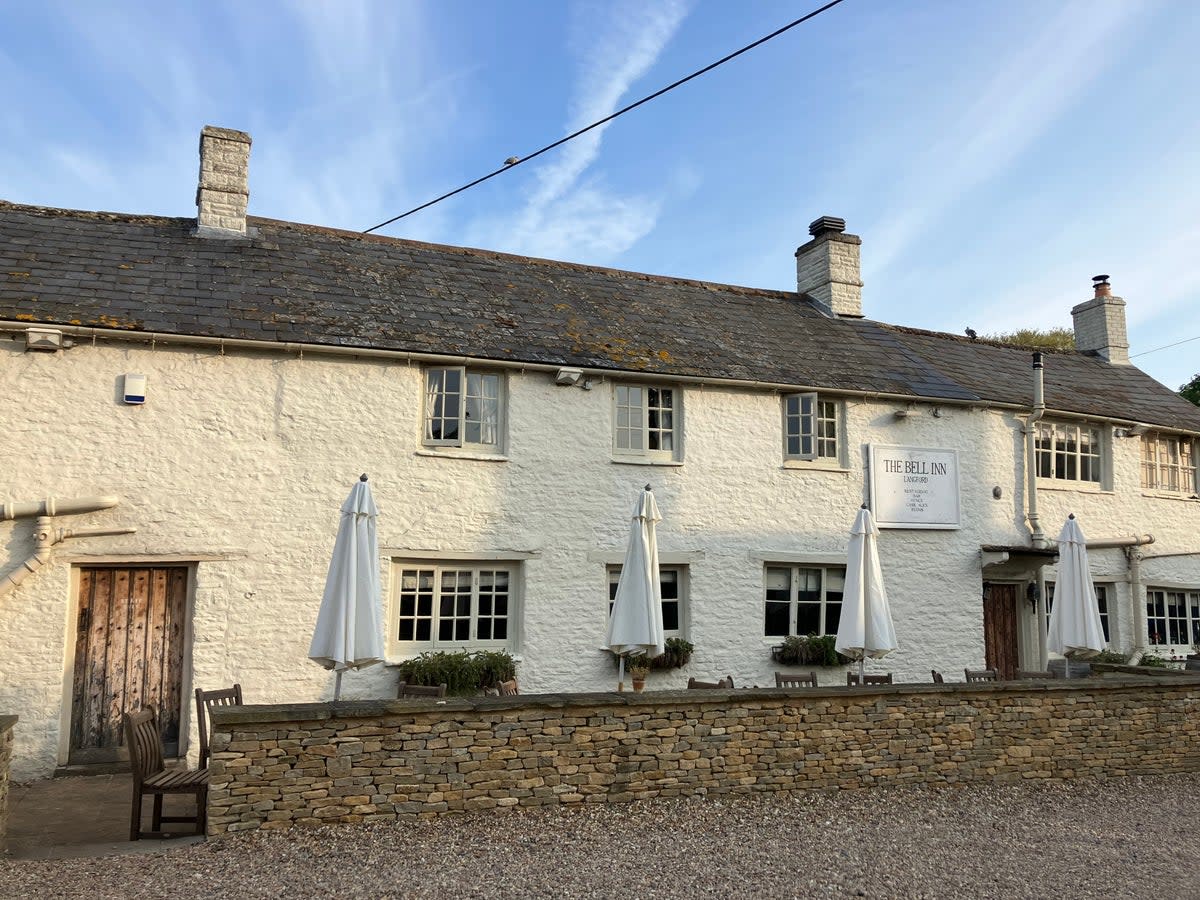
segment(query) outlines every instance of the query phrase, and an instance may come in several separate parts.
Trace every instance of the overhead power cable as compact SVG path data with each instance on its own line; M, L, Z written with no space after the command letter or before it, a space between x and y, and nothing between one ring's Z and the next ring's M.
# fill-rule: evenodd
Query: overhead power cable
M793 21L771 33L639 100L626 106L603 118L523 157L509 157L501 167L460 187L367 229L362 233L370 233L469 189L502 173L508 171L566 143L708 72L840 4L844 0L832 0L823 6Z
M1130 355L1131 358L1156 352L1174 347L1197 340L1200 340L1200 335L1160 347Z

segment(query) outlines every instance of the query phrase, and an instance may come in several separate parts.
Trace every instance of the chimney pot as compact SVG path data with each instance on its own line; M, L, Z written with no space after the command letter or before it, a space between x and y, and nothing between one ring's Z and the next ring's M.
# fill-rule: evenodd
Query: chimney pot
M822 216L809 224L809 234L814 237L830 232L841 233L845 232L846 224L845 220L839 217L827 216Z
M1111 287L1108 281L1109 275L1098 275L1092 277L1094 292L1094 296L1098 298L1111 296Z

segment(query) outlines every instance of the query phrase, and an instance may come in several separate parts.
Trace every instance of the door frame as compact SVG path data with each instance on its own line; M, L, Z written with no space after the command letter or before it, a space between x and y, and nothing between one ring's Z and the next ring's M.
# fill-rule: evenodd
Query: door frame
M62 768L69 764L72 718L74 703L74 677L80 597L80 569L85 568L99 568L175 567L186 569L182 665L180 677L180 719L179 758L185 757L190 749L191 719L191 705L188 701L191 694L192 674L193 626L197 561L195 556L139 556L129 557L72 557L62 560L70 565L63 642L63 679L60 705L57 765Z

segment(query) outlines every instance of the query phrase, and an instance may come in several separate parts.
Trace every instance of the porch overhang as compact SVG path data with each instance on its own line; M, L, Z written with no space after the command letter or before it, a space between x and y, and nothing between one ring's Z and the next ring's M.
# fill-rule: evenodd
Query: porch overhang
M1025 568L1036 568L1054 562L1058 555L1057 548L1036 548L1024 545L1009 546L1003 545L982 545L980 551L981 567L985 572L990 568L1007 565Z

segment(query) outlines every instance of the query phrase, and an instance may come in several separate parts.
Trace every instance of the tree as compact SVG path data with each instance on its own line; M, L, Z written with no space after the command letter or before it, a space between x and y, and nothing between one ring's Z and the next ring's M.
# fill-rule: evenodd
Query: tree
M1190 382L1181 386L1179 390L1179 395L1195 405L1200 406L1200 373L1197 373Z
M1062 350L1075 350L1074 333L1072 329L1064 327L1046 329L1023 328L1012 332L984 335L985 339L1008 345L1033 349Z

